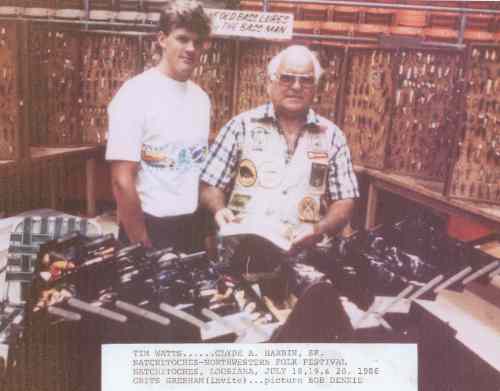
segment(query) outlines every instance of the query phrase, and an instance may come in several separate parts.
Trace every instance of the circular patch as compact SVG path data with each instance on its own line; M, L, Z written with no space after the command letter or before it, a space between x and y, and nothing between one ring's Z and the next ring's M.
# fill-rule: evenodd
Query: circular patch
M270 161L266 161L261 164L259 168L259 185L264 188L272 189L280 185L283 179L283 170L279 164L274 163Z
M238 178L238 182L241 186L248 187L252 186L256 183L257 177L257 171L255 165L251 160L246 159L241 161L239 165Z
M299 203L298 208L299 216L300 220L307 222L319 221L319 215L320 207L319 203L313 198L309 196L305 196Z

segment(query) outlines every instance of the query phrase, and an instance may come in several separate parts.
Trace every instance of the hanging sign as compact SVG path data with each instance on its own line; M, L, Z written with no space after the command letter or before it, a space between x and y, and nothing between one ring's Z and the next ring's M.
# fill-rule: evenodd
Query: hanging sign
M291 40L293 31L293 14L268 12L244 11L236 10L214 9L205 9L212 19L212 31L215 36L229 36L250 37L274 40Z

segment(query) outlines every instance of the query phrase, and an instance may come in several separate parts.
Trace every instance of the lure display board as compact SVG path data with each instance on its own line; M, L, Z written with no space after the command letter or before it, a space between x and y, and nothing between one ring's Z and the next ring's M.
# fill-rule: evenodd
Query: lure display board
M500 204L500 58L500 49L492 47L480 47L472 47L468 52L468 67L465 82L465 117L461 128L457 129L458 133L456 149L457 153L450 180L449 195L456 198Z

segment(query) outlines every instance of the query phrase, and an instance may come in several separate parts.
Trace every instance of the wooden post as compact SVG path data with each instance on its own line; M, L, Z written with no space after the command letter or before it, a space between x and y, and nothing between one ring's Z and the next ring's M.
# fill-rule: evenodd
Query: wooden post
M454 172L455 165L459 159L460 143L465 136L466 129L465 128L465 121L467 113L467 105L466 101L467 89L467 80L471 79L470 73L472 53L472 46L462 52L461 63L457 64L456 74L453 82L454 96L454 100L457 108L453 115L455 124L455 130L447 167L446 172L443 191L443 195L447 197L451 196L451 188ZM460 79L460 68L462 68L462 77Z
M392 58L391 59L392 71L391 75L392 79L392 91L390 91L390 104L388 108L390 118L385 138L384 154L382 168L385 169L391 168L389 166L389 152L392 132L397 131L393 129L394 125L394 120L396 113L397 108L396 101L396 92L398 88L398 73L399 67L401 63L401 54L400 50L393 52L391 51Z
M370 182L368 192L367 207L366 212L365 229L370 229L376 225L376 216L378 200L379 191L370 179Z
M57 166L54 160L49 160L47 166L48 171L47 176L48 174L49 192L49 207L52 209L57 210L57 190L56 188L58 180L57 175Z
M344 124L345 105L347 77L349 70L350 57L349 52L349 48L347 45L344 50L344 54L341 67L340 76L340 84L337 97L335 117L334 119L336 124L341 128L343 128Z
M87 159L85 163L86 193L86 212L88 217L95 217L97 213L96 208L96 190L95 186L96 180L96 157L92 157Z
M234 52L234 58L233 87L232 96L231 113L231 117L233 117L239 112L238 101L239 81L240 81L239 77L240 61L240 42L238 39L235 43Z
M17 71L19 94L18 93L19 101L18 109L19 111L19 122L18 131L16 139L16 147L15 160L18 161L29 157L29 147L30 143L29 136L31 120L31 74L29 60L29 44L30 22L26 21L19 21L17 27L17 38L18 42L17 53Z

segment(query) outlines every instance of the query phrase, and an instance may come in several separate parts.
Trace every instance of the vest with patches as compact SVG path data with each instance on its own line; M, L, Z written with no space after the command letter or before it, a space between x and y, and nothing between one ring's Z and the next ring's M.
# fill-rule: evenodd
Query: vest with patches
M294 226L304 223L310 223L317 222L320 218L320 206L321 196L325 194L328 180L327 175L331 151L330 147L333 133L328 131L326 126L314 126L305 130L299 138L294 154L287 163L287 143L285 137L272 122L254 121L247 121L243 140L240 146L241 153L234 187L229 202L229 208L242 216L250 216L268 219Z

